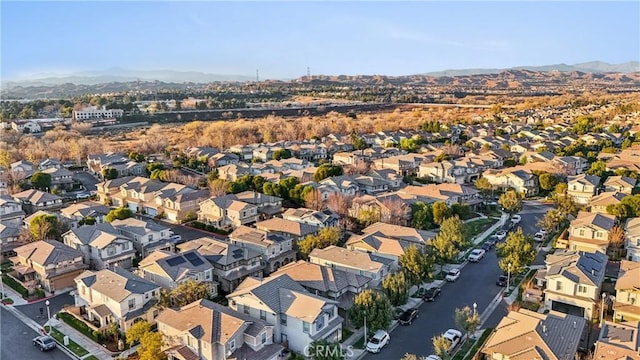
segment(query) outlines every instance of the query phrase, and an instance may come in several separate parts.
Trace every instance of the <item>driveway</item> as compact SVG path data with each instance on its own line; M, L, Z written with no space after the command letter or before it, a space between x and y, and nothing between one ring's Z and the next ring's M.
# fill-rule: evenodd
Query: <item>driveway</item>
M43 325L48 321L45 301L39 301L27 305L15 306L15 308L41 325ZM52 317L66 305L74 305L74 298L68 293L64 293L48 299L50 303L49 309ZM40 316L40 308L42 308L42 316Z
M88 191L95 191L97 190L96 186L100 181L95 177L89 173L85 171L78 171L73 173L73 178L77 180L83 185L87 192Z
M32 345L32 339L41 334L39 334L25 324L4 308L0 306L0 327L2 330L2 336L0 336L0 359L8 359L51 360L67 360L70 358L64 353L58 349L47 352L42 352Z

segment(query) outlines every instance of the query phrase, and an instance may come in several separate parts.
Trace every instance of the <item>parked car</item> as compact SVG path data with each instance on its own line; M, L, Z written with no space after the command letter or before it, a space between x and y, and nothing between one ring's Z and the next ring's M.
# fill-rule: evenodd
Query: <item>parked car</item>
M390 341L389 335L386 331L382 330L378 330L371 338L368 342L366 346L366 351L373 353L377 353L381 351L383 347L387 345Z
M507 281L508 279L506 275L500 275L497 281L496 280L496 285L504 287L508 286L507 285Z
M486 243L490 243L493 248L498 241L498 239L496 235L494 235L490 237L486 240Z
M441 358L439 356L435 355L430 355L426 357L425 360L441 360Z
M483 258L485 254L485 250L481 249L474 249L470 254L467 259L471 262L477 262Z
M449 351L450 352L452 352L460 342L461 338L462 338L462 334L460 331L453 329L448 329L442 336L450 342Z
M511 221L516 224L520 223L521 219L521 215L515 214L513 216L512 214Z
M405 311L400 307L395 307L392 314L393 320L398 320L403 313Z
M33 339L33 345L39 347L40 351L46 351L54 349L56 346L56 342L50 336L46 335L42 336L40 336Z
M445 279L450 282L454 282L459 278L460 274L460 270L458 269L451 269L446 275Z
M534 241L541 242L544 240L545 236L545 235L538 232L538 233L535 234L533 238L534 238Z
M495 234L495 235L499 242L505 239L507 235L507 232L504 230L502 230Z
M436 297L440 296L441 291L439 287L432 287L427 290L423 297L423 300L428 301L434 301Z
M177 234L172 234L169 239L174 243L177 245L182 243L186 241L184 241L182 240L182 236Z
M411 308L406 310L402 313L402 314L399 319L399 323L402 325L411 325L412 322L419 317L419 310L416 308Z
M485 252L491 250L493 246L494 245L489 242L484 242L481 247Z

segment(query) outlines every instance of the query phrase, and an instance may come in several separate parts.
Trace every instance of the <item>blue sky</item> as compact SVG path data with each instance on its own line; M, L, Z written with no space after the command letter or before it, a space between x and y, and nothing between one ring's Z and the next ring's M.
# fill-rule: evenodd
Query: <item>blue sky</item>
M596 60L618 63L640 59L640 2L531 2L502 1L444 2L338 2L244 2L120 1L30 2L0 1L1 19L1 77L5 80L37 74L103 70L114 67L141 70L165 69L254 76L256 69L260 69L261 78L292 78L304 75L308 66L313 74L371 74L402 75L461 68L487 68L564 63L571 64Z

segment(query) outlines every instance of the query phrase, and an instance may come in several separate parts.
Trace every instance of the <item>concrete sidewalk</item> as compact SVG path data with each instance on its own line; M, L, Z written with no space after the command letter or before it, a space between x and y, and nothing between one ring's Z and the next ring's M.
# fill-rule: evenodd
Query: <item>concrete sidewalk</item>
M90 352L81 358L82 359L89 357L92 355L102 360L112 359L111 353L107 351L101 346L97 344L87 337L67 324L62 321L55 319L51 319L50 324L59 331L68 337L80 346Z
M29 302L22 298L22 295L21 295L6 284L3 284L4 291L5 293L5 297L7 297L13 300L13 304L10 304L16 306L29 304Z

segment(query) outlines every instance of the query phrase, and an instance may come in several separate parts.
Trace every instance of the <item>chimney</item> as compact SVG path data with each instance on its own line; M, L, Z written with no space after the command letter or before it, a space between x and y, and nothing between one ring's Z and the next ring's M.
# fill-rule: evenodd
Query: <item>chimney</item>
M575 320L573 323L573 328L576 329L577 327L577 323Z
M595 269L592 268L591 271L592 276L595 276Z
M542 328L543 334L546 334L547 330L547 329L546 325L543 324Z

